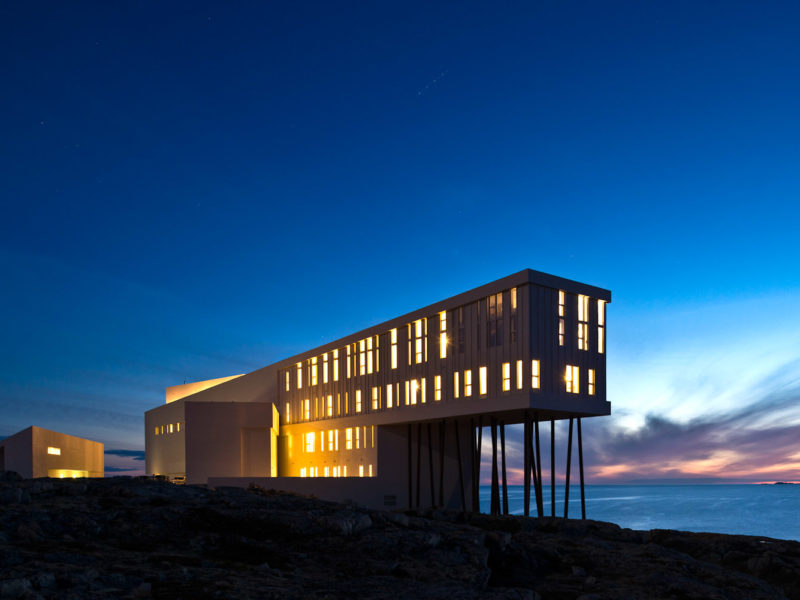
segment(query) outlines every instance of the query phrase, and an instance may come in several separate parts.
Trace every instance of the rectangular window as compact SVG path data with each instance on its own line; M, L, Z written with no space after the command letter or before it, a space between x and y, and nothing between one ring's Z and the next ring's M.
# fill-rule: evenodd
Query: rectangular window
M390 355L391 366L392 370L397 368L397 328L390 330L390 337L391 357Z
M440 352L440 358L446 358L447 350L447 333L446 335L447 328L446 311L439 312L440 322L440 334L439 338Z
M358 413L360 413L362 409L362 405L361 390L356 390L355 411Z
M420 395L421 403L426 403L426 378L422 378L420 381Z
M465 397L470 397L472 394L472 370L466 370L464 374L464 393Z
M564 346L565 340L565 323L562 317L559 321L559 327L558 336L559 346Z
M327 466L324 467L323 476L325 477L329 477L329 467Z
M288 370L285 373L285 389L286 391L290 391L290 374Z
M373 373L373 368L374 364L373 357L373 338L371 337L367 339L367 373L369 374Z
M393 385L391 384L387 384L386 389L386 407L388 408L392 408L393 406Z
M159 435L159 428L157 425L155 428L155 434L156 436Z
M305 398L304 403L304 418L306 421L310 420L310 400Z
M373 475L373 465L369 463L368 468L369 477L372 477Z
M376 386L372 388L372 410L374 411L380 409L380 387Z
M339 380L339 361L338 350L333 350L333 379L335 382Z
M419 385L418 380L414 379L410 381L410 405L416 405L418 396L419 389Z
M356 449L360 449L361 432L361 428L356 426L355 431L355 447Z
M588 331L589 297L584 295L578 295L578 348L581 350L589 350L588 335Z
M297 374L297 388L300 389L302 388L303 380L302 363L298 362L296 366Z
M502 391L510 391L511 387L511 370L510 363L506 362L502 364Z
M435 379L435 401L440 401L442 396L441 381L441 376L436 374Z
M326 405L327 403L326 410L327 408L326 413L328 417L332 417L334 416L333 411L333 399L332 395L328 395Z
M47 454L50 455L61 455L61 449L57 447L48 447L47 450Z
M176 431L179 432L181 431L181 424L179 421L176 425Z
M323 383L326 384L329 382L328 353L323 353Z
M531 361L532 373L532 383L531 387L534 389L540 389L540 361L535 359Z
M409 364L419 364L427 361L427 318L421 318L408 325L409 343L408 341L409 351Z
M503 344L503 305L502 300L503 296L502 292L487 297L487 346L491 347Z
M604 353L605 339L604 335L605 327L605 300L597 300L598 322L598 353Z
M459 398L460 393L460 389L459 372L455 372L454 375L454 386L453 390L454 394L454 398Z
M353 450L353 428L345 428L345 450Z
M300 470L300 477L304 478L307 477L307 469L304 467L303 466Z
M565 340L565 324L564 320L565 312L565 293L563 290L559 290L558 295L558 306L559 326L558 334L559 346L564 346Z
M334 449L334 430L328 430L328 451L333 451Z
M362 464L360 465L359 466L359 477L364 477L364 465Z
M588 395L595 395L595 369L588 369Z
M510 325L509 332L509 341L512 343L516 342L517 336L517 288L512 288L510 291L511 312L509 324Z
M479 392L481 396L486 395L488 388L488 370L486 366L479 367Z
M310 385L314 386L318 384L318 374L317 357L313 357L310 362L311 363L310 376L311 382L310 380Z
M365 375L367 371L366 351L366 340L360 340L359 345L359 375Z
M305 434L305 453L313 453L315 448L315 432L309 432Z
M523 389L523 360L516 360L516 389Z
M334 431L334 447L335 451L339 451L339 430L337 429L335 430Z
M346 358L347 360L346 377L349 379L351 376L351 348L349 344L347 347L347 354Z
M578 394L580 386L579 385L579 367L577 366L567 365L566 370L565 376L566 386L566 391L569 393L573 393Z

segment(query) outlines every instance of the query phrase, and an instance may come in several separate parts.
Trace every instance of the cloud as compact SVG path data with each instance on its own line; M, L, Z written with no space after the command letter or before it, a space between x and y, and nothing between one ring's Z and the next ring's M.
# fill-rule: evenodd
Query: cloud
M145 450L110 449L106 449L104 454L114 456L126 458L131 458L137 461L145 461ZM116 469L119 470L131 470L129 469ZM111 468L106 467L107 472Z

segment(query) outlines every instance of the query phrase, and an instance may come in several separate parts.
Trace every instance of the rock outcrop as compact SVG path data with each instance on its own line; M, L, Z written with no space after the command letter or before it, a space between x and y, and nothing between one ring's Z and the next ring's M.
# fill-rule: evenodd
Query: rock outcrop
M222 488L213 490L144 479L112 478L97 480L23 480L0 473L0 598L181 598L196 600L215 598L400 598L575 599L588 600L654 598L707 599L800 599L800 543L766 538L670 531L633 531L605 522L478 515L447 511L385 512L259 489Z

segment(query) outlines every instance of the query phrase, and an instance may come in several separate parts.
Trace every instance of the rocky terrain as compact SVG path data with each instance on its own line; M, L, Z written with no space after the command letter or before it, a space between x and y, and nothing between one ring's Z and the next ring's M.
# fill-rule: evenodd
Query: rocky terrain
M111 478L99 480L22 480L9 472L0 475L0 598L320 598L477 598L580 599L585 600L659 598L702 599L800 599L800 542L745 536L689 533L663 530L631 531L606 522L479 515L446 511L384 512L258 489L186 487L145 479Z

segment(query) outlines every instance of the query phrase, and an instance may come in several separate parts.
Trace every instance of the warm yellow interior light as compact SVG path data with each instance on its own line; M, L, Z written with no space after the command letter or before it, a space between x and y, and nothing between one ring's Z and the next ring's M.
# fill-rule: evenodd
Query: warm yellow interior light
M54 447L48 447L47 450L47 454L52 455L61 455L61 451L60 448Z
M487 393L488 381L487 383L488 374L488 370L486 366L479 367L479 385L480 395L486 395Z

